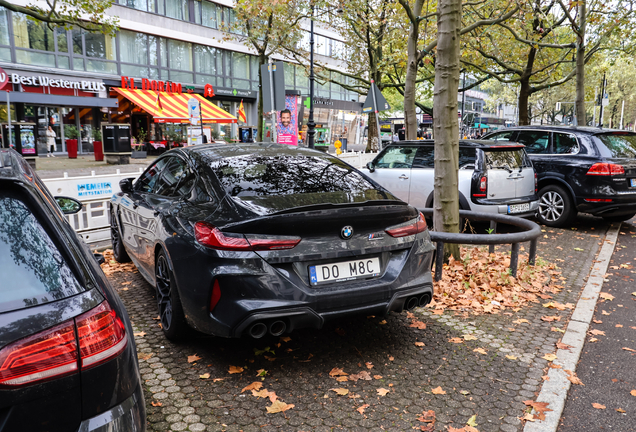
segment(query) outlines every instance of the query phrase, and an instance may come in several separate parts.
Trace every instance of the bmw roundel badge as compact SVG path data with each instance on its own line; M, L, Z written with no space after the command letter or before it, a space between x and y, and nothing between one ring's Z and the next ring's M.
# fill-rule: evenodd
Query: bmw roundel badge
M341 233L341 237L344 239L349 239L351 238L353 234L353 230L352 226L346 226L342 228Z

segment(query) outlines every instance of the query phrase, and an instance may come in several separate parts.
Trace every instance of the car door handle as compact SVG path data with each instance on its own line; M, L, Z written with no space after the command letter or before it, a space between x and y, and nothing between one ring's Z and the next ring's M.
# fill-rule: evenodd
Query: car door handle
M399 175L399 179L408 179L409 177L403 174L400 176Z

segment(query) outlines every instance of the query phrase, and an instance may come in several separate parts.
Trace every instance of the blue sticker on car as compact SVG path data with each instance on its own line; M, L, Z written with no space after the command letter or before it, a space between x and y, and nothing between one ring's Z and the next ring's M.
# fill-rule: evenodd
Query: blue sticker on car
M311 283L317 283L316 269L315 266L311 266L310 269L310 279Z

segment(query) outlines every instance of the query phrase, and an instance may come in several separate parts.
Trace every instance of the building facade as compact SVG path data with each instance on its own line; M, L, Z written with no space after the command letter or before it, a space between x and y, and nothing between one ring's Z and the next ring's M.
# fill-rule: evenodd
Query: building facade
M133 81L139 89L143 80L153 81L178 86L183 92L204 94L206 86L212 86L214 95L210 100L224 110L236 117L241 100L246 111L247 125L256 127L259 73L258 60L249 47L221 30L234 19L231 0L120 0L107 12L119 19L119 29L114 37L77 29L50 28L46 25L0 7L0 66L9 76L11 93L0 92L0 123L8 122L7 97L12 121L34 122L40 130L38 147L41 153L46 151L45 131L50 125L56 133L56 151L65 152L67 139L77 139L79 152L92 152L92 142L97 139L100 124L113 121L131 123L134 138L143 130L147 140L163 140L175 133L185 134L185 124L159 124L132 104L124 104L113 89ZM309 93L309 81L304 67L286 62L285 69L286 88L296 90L305 98ZM316 82L315 95L323 100L357 102L358 96L334 84ZM329 31L317 35L316 56L328 61L342 51L342 45ZM239 138L237 124L213 124L213 134L228 141Z

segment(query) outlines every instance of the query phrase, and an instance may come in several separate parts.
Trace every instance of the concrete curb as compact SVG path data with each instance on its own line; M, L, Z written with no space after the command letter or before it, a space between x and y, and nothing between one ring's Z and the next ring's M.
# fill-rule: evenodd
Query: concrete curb
M545 381L537 398L537 402L549 402L548 408L552 410L545 412L545 421L526 422L523 432L552 432L557 430L571 383L565 370L574 372L585 342L585 337L594 314L595 306L602 288L605 273L606 273L614 250L621 224L611 224L594 265L591 270L585 287L577 304L561 342L573 347L567 350L557 349L557 357L553 363L562 367L561 369L549 369L548 374L549 380Z

